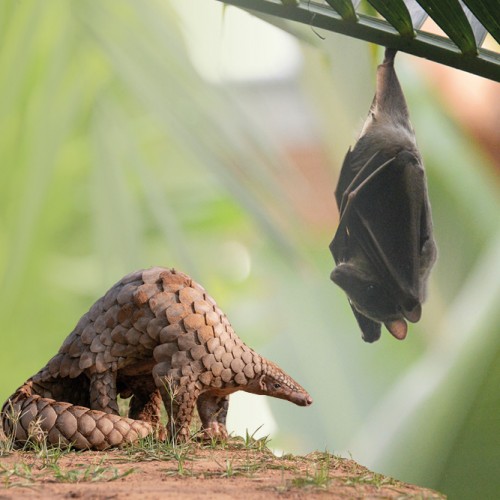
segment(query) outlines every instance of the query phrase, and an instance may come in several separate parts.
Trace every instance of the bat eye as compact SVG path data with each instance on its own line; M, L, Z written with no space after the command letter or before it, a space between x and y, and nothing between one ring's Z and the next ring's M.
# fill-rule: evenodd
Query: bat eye
M273 385L274 389L278 389L281 388L281 384L277 383L274 383Z

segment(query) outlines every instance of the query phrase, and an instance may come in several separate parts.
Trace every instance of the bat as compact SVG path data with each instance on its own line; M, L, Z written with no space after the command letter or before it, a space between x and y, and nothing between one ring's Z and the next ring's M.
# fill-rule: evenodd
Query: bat
M376 93L359 138L354 147L348 151L343 163L335 194L340 216L339 225L330 246L336 265L331 274L331 280L345 291L365 342L374 342L380 338L382 322L395 339L403 340L407 334L407 321L418 322L421 316L421 305L425 298L426 283L437 254L434 238L425 172L412 127L406 102L394 68L395 49L386 49L384 61L377 69Z

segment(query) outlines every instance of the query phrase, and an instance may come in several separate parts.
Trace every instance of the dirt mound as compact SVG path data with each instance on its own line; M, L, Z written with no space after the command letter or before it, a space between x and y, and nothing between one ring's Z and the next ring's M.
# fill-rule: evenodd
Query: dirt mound
M27 497L32 498L76 498L97 499L126 498L130 499L191 498L217 499L238 498L266 499L273 498L324 498L326 493L329 498L393 498L400 497L445 498L436 492L407 484L371 471L351 460L340 458L330 454L317 452L304 456L285 455L277 458L267 447L265 440L232 438L224 444L202 444L194 443L175 447L153 441L145 441L125 449L102 452L83 452L65 451L40 445L31 451L10 451L6 445L0 451L0 499Z

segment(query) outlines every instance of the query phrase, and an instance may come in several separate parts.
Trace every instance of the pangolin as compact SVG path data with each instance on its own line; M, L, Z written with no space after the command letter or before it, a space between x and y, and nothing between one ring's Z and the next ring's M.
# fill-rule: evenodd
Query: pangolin
M156 267L129 274L117 283L89 309L66 339L55 356L8 399L2 409L3 431L20 446L40 431L50 444L71 445L78 449L103 449L135 441L156 431L165 436L159 421L162 400L168 415L167 434L170 439L183 441L189 438L189 428L195 405L201 421L203 436L217 439L227 437L226 422L230 394L238 390L284 399L301 406L312 405L312 398L304 389L275 364L256 353L237 336L225 315L203 288L184 273L171 269ZM118 415L117 395L130 398L128 418Z

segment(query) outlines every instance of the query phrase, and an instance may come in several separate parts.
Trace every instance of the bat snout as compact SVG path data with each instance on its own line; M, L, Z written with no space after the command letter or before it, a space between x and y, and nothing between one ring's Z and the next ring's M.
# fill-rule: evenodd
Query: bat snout
M406 319L411 322L414 323L418 322L421 318L422 308L420 303L417 303L416 305L410 308L407 308L403 306L403 314Z

